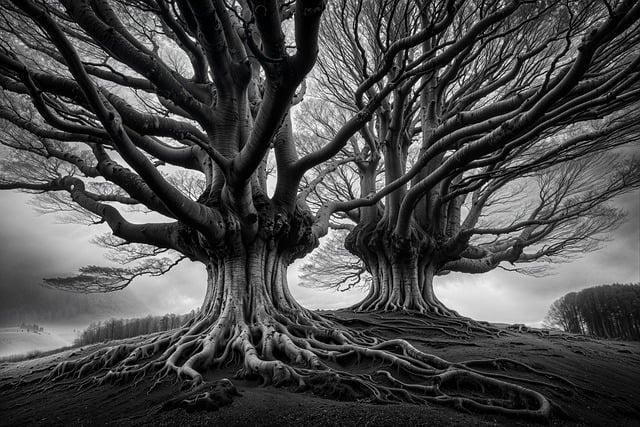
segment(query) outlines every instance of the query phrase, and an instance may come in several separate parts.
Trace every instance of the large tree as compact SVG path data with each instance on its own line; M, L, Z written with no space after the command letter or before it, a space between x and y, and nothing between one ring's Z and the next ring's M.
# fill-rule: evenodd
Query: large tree
M350 259L337 248L335 238L325 244L302 265L306 284L346 288L371 275L368 297L353 308L361 310L412 310L454 315L433 293L433 277L451 272L484 273L500 266L522 272L541 273L543 262L560 262L597 248L624 215L606 202L640 185L636 146L640 136L640 36L637 4L590 2L539 2L535 5L464 3L444 30L430 35L408 50L400 47L408 37L417 37L438 6L417 7L405 19L410 3L343 2L328 12L338 24L321 28L323 48L313 81L326 100L306 104L301 131L312 143L328 139L351 114L386 91L391 92L372 114L372 119L355 134L332 164L319 166L308 177L305 192L309 202L325 216L333 215L332 228L349 230L345 246L357 259ZM392 89L375 81L381 66L394 71L385 78L395 81Z
M52 279L49 284L60 288L102 290L96 283L107 279L106 289L119 289L140 273L160 274L184 257L205 264L208 274L206 298L196 318L178 331L151 339L147 344L118 344L77 360L60 364L49 378L110 368L102 380L128 380L158 369L162 377L173 373L197 386L202 383L205 369L235 361L241 364L240 375L281 383L311 386L318 391L378 400L433 401L474 409L535 416L548 416L551 405L540 393L477 372L476 366L491 366L487 361L452 363L420 351L404 340L383 341L352 331L299 306L287 289L286 273L289 263L311 251L330 226L332 213L368 206L373 218L378 215L376 202L385 197L386 236L395 255L408 253L407 263L415 262L411 233L424 225L412 216L413 209L437 182L456 183L461 191L473 187L479 178L499 179L496 170L512 171L501 163L475 178L442 180L454 170L476 168L496 157L508 162L539 136L586 115L591 118L627 107L637 93L618 89L637 79L633 56L640 5L628 0L587 14L578 3L498 1L383 2L371 8L366 2L337 2L326 6L323 0L242 0L227 2L220 0L0 0L0 70L3 165L0 188L36 192L47 210L63 209L75 216L87 211L92 221L106 223L115 235L100 240L110 247L125 247L125 258L143 260L137 267L119 269L90 266L75 277ZM303 98L305 75L315 66L318 50L329 51L330 31L343 25L334 16L360 10L379 16L378 34L368 38L380 61L365 61L366 79L355 90L356 105L325 144L297 155L291 108ZM403 134L395 124L409 97L444 68L480 67L492 68L492 58L502 59L493 40L513 40L522 52L515 69L545 51L537 72L500 92L482 108L467 113L464 103L437 128L419 125L424 147L413 169L403 173ZM340 152L381 110L394 112L386 150L397 154L384 157L390 182L383 191L362 200L324 204L315 214L304 200L314 184L298 186L308 171L340 159ZM422 383L409 385L384 369L373 376L336 370L334 360L368 357L396 366L403 378ZM475 105L478 96L502 86L493 81L488 87L472 79L451 89L471 97L466 105ZM549 157L522 162L516 169L571 153L572 142L549 151ZM607 135L625 137L625 115L613 119ZM390 263L392 273L411 286L407 275L418 272ZM548 50L555 47L557 26L567 47L557 57ZM360 50L361 40L343 39L341 47ZM269 156L275 159L275 179L267 180ZM201 174L203 185L183 174L181 168ZM126 211L128 205L147 215L147 223ZM573 43L586 26L592 29L576 47ZM529 37L514 36L523 27L533 32ZM507 105L498 126L492 118ZM328 12L320 40L320 24L326 7ZM358 34L357 13L350 27ZM426 95L422 104L437 105ZM408 191L403 185L414 178L415 182ZM370 155L379 152L371 141Z

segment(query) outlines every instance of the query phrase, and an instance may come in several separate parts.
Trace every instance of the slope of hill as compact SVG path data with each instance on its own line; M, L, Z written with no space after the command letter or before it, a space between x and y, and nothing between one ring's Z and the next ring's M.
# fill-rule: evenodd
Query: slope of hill
M535 420L509 417L499 414L484 414L437 404L381 404L370 397L350 401L346 388L336 384L334 398L330 388L303 388L297 383L277 387L259 382L259 378L239 379L233 377L241 365L232 363L206 372L206 387L221 378L229 378L241 394L223 402L221 393L209 395L211 399L219 399L220 407L215 411L186 411L164 403L182 395L174 376L172 372L167 381L156 382L151 371L137 386L93 382L79 393L76 387L94 375L47 384L37 383L56 363L86 357L99 349L117 344L141 344L157 336L144 336L121 341L87 346L30 360L0 364L0 405L3 415L0 425L44 425L111 424L127 426L183 425L262 426L355 426L366 425L509 426L638 426L640 412L640 343L601 340L561 333L544 334L537 331L504 329L499 336L450 336L437 329L385 328L385 323L412 318L394 314L376 318L367 313L349 313L350 327L370 333L372 324L383 339L406 338L420 350L448 360L514 360L518 363L496 363L480 369L483 373L538 391L553 402L551 418L543 423ZM326 361L330 366L355 375L368 375L380 369L396 369L379 361L371 363L353 358L337 363ZM498 389L482 388L477 384L461 382L460 395L486 394L499 400L512 398ZM191 393L204 395L205 388L195 388ZM18 387L11 385L18 379L24 379ZM518 362L530 366L533 370L524 369ZM102 377L108 369L96 373Z

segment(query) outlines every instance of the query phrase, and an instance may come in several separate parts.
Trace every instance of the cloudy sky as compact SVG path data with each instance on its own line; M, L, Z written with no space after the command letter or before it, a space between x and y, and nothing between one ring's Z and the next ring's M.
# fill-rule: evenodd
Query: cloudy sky
M557 298L568 292L599 284L640 282L640 195L636 192L617 199L616 204L628 211L628 221L614 233L605 248L571 263L556 266L553 275L541 278L528 277L501 270L482 275L451 275L436 279L436 292L444 303L462 314L481 320L505 322L534 323L542 320L550 304ZM31 289L44 277L64 276L87 264L104 264L104 250L89 243L92 236L106 232L104 226L86 226L63 224L53 215L39 215L29 203L31 196L15 192L0 192L0 299L20 290ZM161 278L142 278L130 285L130 290L148 305L150 312L159 314L168 312L183 313L199 306L204 296L205 286L205 271L199 263L185 263ZM364 294L364 289L340 293L304 288L297 285L297 272L295 264L289 271L289 282L293 295L305 306L311 308L338 308L357 302Z

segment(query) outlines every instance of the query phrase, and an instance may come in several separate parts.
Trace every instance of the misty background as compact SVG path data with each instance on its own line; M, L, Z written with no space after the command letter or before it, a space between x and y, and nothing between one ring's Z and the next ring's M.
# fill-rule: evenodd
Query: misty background
M105 225L91 226L61 223L55 215L39 214L30 203L33 195L4 191L0 195L0 328L14 327L22 322L37 323L45 327L47 338L21 347L7 338L0 338L0 355L71 344L77 332L94 321L117 317L129 318L170 313L183 314L199 307L204 297L206 286L206 273L202 264L185 261L162 277L144 277L137 279L126 289L108 294L75 294L41 287L42 278L72 275L83 265L108 265L109 261L104 258L105 250L90 243L92 237L109 231ZM633 192L614 200L615 205L624 209L628 215L626 222L610 235L611 240L603 243L603 249L566 264L555 264L547 276L535 278L499 269L480 275L452 274L436 278L435 290L439 298L449 307L464 315L480 320L509 323L522 323L539 326L552 302L568 292L600 284L640 282L640 194ZM306 288L298 285L298 262L289 269L288 279L291 292L303 306L313 309L333 309L349 306L364 297L367 289L358 288L344 292Z

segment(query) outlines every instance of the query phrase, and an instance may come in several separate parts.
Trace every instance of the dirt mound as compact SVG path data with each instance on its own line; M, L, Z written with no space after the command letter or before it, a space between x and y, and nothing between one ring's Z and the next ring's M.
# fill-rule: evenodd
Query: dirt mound
M199 390L181 391L178 385L166 381L152 389L152 378L144 378L135 386L106 384L78 389L79 381L71 378L52 384L38 384L37 380L45 375L59 362L85 356L101 346L93 346L28 361L0 365L0 411L5 415L0 421L2 425L134 424L139 425L391 425L527 425L533 421L510 418L500 415L482 415L433 404L373 404L366 400L342 401L320 397L324 394L312 388L302 391L286 387L260 386L254 381L233 379L238 367L233 366L207 373L206 382ZM420 349L454 362L465 362L474 369L521 385L544 395L553 406L550 424L556 425L638 425L640 411L640 343L594 340L584 337L529 329L521 332L501 328L495 336L460 329L455 333L449 329L420 327L411 316L339 313L327 313L350 327L390 339L405 338ZM369 362L344 361L340 369L359 374L375 367ZM492 331L496 325L486 325ZM12 384L21 379L21 385ZM457 384L457 390L465 385Z

